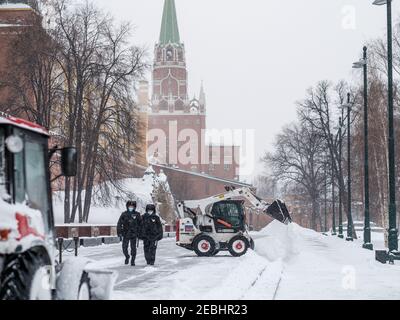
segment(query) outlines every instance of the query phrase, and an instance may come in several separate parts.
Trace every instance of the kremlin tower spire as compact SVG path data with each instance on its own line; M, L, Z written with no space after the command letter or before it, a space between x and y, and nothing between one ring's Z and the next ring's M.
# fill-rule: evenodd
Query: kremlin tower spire
M175 4L175 0L165 0L163 14L162 23L159 42L160 44L165 45L170 43L175 44L180 44L180 40L179 31L176 12Z

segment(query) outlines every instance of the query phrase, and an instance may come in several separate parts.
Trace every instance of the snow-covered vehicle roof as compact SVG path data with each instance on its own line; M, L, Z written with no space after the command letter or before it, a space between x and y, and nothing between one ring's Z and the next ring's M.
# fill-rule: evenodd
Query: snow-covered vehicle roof
M31 122L24 119L18 118L12 116L8 116L0 115L0 125L2 124L11 125L27 130L44 135L49 136L49 133L47 129L37 124Z

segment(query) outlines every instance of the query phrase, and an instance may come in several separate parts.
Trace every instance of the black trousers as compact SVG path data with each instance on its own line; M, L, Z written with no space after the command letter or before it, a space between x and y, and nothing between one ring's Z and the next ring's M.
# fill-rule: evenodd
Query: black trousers
M144 240L143 242L144 244L144 250L146 262L149 264L154 264L156 256L157 245L157 241Z
M136 255L137 249L136 251L137 242L137 238L128 238L124 237L122 241L122 249L124 254L126 258L129 258L131 256L133 261L135 261ZM131 249L130 256L129 253L128 248L130 243Z

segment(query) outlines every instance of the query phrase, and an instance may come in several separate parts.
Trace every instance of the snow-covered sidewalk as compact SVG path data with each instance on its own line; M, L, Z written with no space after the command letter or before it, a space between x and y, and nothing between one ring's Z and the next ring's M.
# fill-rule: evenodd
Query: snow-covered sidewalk
M333 236L324 236L311 230L304 229L294 224L288 227L273 223L262 232L271 238L273 246L267 246L267 238L263 238L264 248L260 248L260 242L258 246L258 253L270 259L275 259L277 253L284 259L282 277L275 299L339 299L343 300L356 299L400 299L400 265L384 265L375 261L374 252L362 249L360 241L348 242ZM277 248L281 248L280 250L273 252Z
M287 226L274 222L261 232L253 234L256 244L256 251L239 258L234 258L225 253L209 258L199 258L193 253L176 246L173 239L165 239L159 243L158 255L155 268L145 266L142 246L139 248L136 267L124 266L120 245L113 245L81 249L80 254L96 261L96 266L109 268L118 271L119 275L115 288L114 299L128 299L143 300L172 299L183 300L230 299L234 300L249 299L400 299L400 265L383 265L374 261L374 252L362 249L359 242L349 243L335 237L327 237L310 230L302 228L294 224Z

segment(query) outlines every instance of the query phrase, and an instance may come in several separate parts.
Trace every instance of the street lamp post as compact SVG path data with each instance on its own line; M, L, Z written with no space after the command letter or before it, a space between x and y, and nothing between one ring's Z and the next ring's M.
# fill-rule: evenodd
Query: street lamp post
M334 237L337 233L336 232L336 226L335 207L335 178L334 163L334 159L332 155L332 166L331 171L332 177L331 175L332 185L332 234ZM332 142L333 140L333 133L331 136Z
M339 183L339 230L338 237L343 239L344 238L343 231L343 215L342 206L343 208L342 199L342 191L343 193L342 185L343 184ZM341 116L339 119L339 173L340 179L342 176L342 131L343 121Z
M364 102L364 241L363 248L373 250L373 245L371 242L370 214L369 187L369 165L368 126L368 79L367 48L368 47L364 46L363 51L363 60L354 63L353 68L363 68L363 78L364 82L363 86Z
M346 241L353 241L353 225L351 207L352 207L351 176L351 106L352 108L350 101L351 96L348 92L347 99L347 124L348 128L347 133L347 138L348 164L348 197L347 220L347 234Z
M324 224L324 232L326 232L328 231L327 220L327 165L325 162L324 171L325 186L324 189Z
M393 259L400 259L400 255L398 251L398 231L396 223L396 191L395 146L394 123L394 110L393 106L394 102L393 97L393 56L392 33L392 0L376 0L372 3L375 5L386 5L387 9L387 23L388 69L388 138L389 188L389 232L388 236L389 252L389 260L393 262Z

